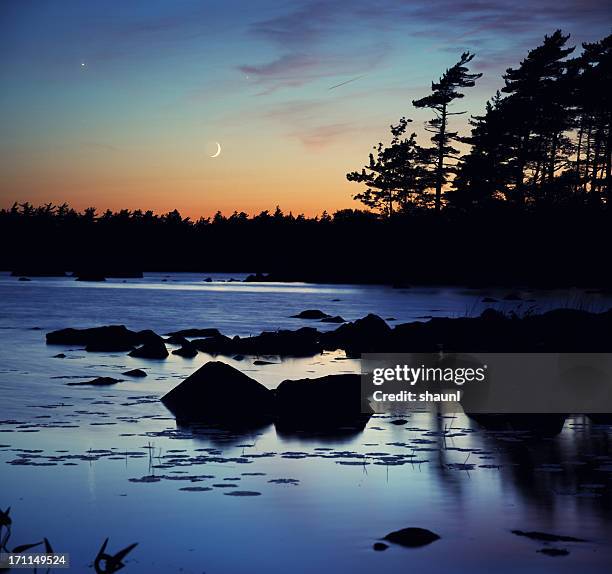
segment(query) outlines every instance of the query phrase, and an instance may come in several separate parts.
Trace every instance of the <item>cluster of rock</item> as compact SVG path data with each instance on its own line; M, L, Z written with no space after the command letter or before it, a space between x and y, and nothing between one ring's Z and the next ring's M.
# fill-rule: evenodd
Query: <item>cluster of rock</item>
M322 332L313 327L303 327L296 330L280 330L247 337L227 337L215 329L188 329L170 333L166 340L150 330L132 331L121 325L81 329L64 329L47 334L47 344L84 345L87 351L129 351L132 356L146 358L165 358L168 354L165 343L182 345L172 353L191 358L200 351L213 355L269 355L303 357L317 355L324 351L344 350L349 357L356 357L365 352L435 352L441 350L450 352L609 352L612 348L612 310L597 314L578 310L560 309L537 315L524 316L508 315L488 308L477 318L433 318L425 322L413 322L390 327L382 318L372 314L352 322L342 324L334 330ZM315 318L314 310L309 310L306 315Z
M360 376L355 374L331 375L315 379L285 380L274 390L269 389L247 375L225 363L211 360L160 399L180 422L219 422L245 425L274 422L279 429L297 429L321 428L351 425L363 427L373 412L368 403L362 401Z

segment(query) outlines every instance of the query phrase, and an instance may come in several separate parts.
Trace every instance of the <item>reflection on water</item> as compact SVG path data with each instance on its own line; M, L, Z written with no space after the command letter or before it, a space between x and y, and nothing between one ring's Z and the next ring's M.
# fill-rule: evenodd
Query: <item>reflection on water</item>
M56 550L70 552L75 571L86 572L103 539L110 535L113 550L140 542L127 559L125 572L221 572L403 572L414 569L426 572L607 572L612 553L612 456L610 427L593 425L587 417L569 417L560 435L536 438L527 433L485 430L465 416L418 413L372 417L363 431L339 434L282 433L272 425L240 432L216 427L178 427L157 399L209 358L201 354L191 360L173 356L165 361L146 361L120 355L44 346L44 330L118 322L162 332L189 327L218 327L229 334L254 334L265 328L294 328L305 323L287 317L303 309L317 308L352 319L371 311L405 321L430 309L443 309L446 314L463 314L473 293L426 290L418 293L345 286L298 292L287 286L264 291L208 291L198 288L182 289L73 287L71 280L56 280L52 290L43 279L19 284L5 277L0 278L0 296L5 305L0 320L0 507L13 506L13 541L34 541L47 535ZM272 389L283 379L358 371L359 364L337 353L257 367L251 358L230 362ZM410 526L429 528L442 538L423 549L392 548L374 553L371 545L390 531ZM511 533L516 529L574 536L588 542L554 542L547 546L569 550L569 556L552 557L536 552L548 545ZM65 382L117 375L129 368L144 368L149 376L107 388L69 387ZM554 300L534 293L547 306ZM66 359L52 358L61 350Z

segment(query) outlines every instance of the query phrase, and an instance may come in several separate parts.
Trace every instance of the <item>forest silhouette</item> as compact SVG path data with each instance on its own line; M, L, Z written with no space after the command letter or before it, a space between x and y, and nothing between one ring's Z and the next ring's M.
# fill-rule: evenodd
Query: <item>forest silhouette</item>
M569 36L557 30L503 75L504 87L489 100L482 115L471 117L469 135L453 131L453 117L466 112L457 108L466 91L477 83L482 74L469 72L474 55L467 52L431 86L431 92L412 103L433 113L425 128L431 135L430 145L421 145L416 134L408 131L411 120L404 117L391 127L390 144L376 144L364 167L345 176L362 187L353 197L368 209L346 209L313 217L265 211L252 216L242 212L192 220L175 211L162 215L140 210L97 213L93 207L79 212L67 206L16 204L0 211L1 267L26 275L68 269L101 272L138 270L193 271L246 271L259 273L256 279L325 282L496 284L552 286L565 285L612 286L608 262L612 219L611 159L612 113L609 87L612 83L612 35L594 43L584 43L579 51L569 44Z

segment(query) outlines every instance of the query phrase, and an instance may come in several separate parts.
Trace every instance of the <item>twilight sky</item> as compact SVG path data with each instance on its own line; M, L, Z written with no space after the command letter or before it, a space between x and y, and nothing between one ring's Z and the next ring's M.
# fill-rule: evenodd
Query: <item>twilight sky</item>
M374 143L388 138L388 125L403 115L413 118L418 133L428 112L411 108L411 100L427 94L430 84L467 49L476 53L473 69L485 75L456 108L479 114L485 102L502 84L501 74L558 27L572 34L571 44L596 40L608 34L612 23L608 0L347 0L341 1L209 0L0 0L0 207L18 201L68 203L76 207L151 209L161 212L176 208L192 217L236 210L252 212L276 207L311 214L359 205L350 198L360 187L345 180L345 172L361 167ZM211 160L217 141L223 146L220 156ZM468 115L453 120L461 130Z

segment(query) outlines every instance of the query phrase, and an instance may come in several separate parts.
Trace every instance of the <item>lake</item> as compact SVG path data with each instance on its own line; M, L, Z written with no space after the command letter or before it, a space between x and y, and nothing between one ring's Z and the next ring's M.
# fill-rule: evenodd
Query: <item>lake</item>
M304 309L317 309L352 320L374 312L394 324L437 317L472 316L490 306L517 314L566 307L602 310L612 307L612 295L578 290L522 291L436 287L397 289L379 286L233 283L247 274L212 274L209 283L202 274L146 274L144 278L84 284L71 278L34 278L26 283L0 273L0 509L12 507L13 528L9 547L48 538L56 551L70 553L73 572L86 572L106 536L111 553L138 541L126 560L125 573L196 573L429 572L609 572L612 554L612 430L581 416L569 417L561 434L551 438L533 438L520 433L486 432L465 416L411 413L404 424L392 424L397 417L374 415L362 433L340 436L281 435L271 425L242 435L218 429L180 429L158 399L212 357L201 353L192 360L172 355L164 361L137 359L122 353L86 353L82 348L45 345L45 332L62 328L122 324L134 330L151 329L160 334L189 327L214 327L229 336L307 325L329 330L338 326L289 318ZM274 364L255 367L252 357L224 360L272 389L283 379L313 377L330 373L359 372L359 362L336 352L305 359L271 359ZM431 529L442 538L426 547L409 549L393 545L382 553L371 549L388 532L411 526ZM104 388L67 386L71 382L114 376L134 367L144 369L148 376ZM514 534L511 530L540 531L585 539L548 545ZM536 551L548 547L566 547L570 555L555 558Z

